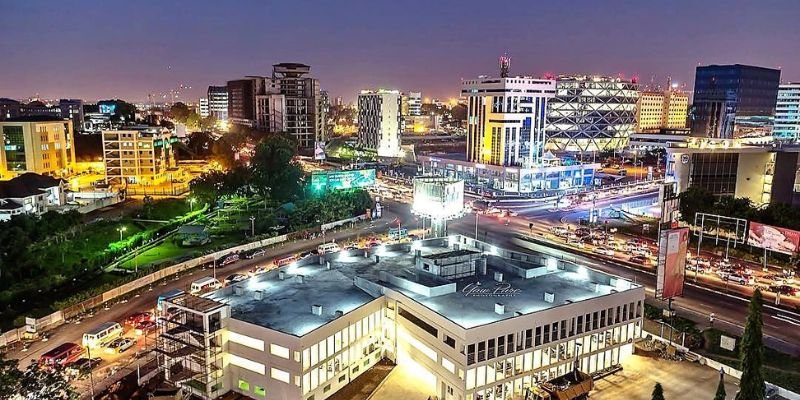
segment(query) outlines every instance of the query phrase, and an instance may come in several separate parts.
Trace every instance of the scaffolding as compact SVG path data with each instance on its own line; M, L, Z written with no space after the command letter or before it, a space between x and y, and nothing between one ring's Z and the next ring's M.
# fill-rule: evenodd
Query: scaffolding
M222 340L223 324L230 312L229 306L213 300L187 294L183 294L164 302L159 320L159 334L156 350L164 359L165 379L186 392L203 399L213 399L227 391L223 379L223 344Z

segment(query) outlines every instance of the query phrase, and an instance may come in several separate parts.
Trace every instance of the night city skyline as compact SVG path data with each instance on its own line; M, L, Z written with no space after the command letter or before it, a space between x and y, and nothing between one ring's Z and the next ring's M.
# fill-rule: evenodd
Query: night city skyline
M493 4L488 9L477 2L398 4L366 2L326 3L240 2L234 7L211 2L196 2L189 11L182 5L153 3L151 8L138 3L83 2L75 4L9 3L5 7L1 32L14 39L0 44L4 56L4 96L26 98L37 94L44 98L74 97L92 101L111 97L142 101L151 93L165 93L181 84L193 87L181 96L184 101L196 102L207 86L245 75L267 75L273 63L300 62L312 66L312 73L332 96L352 101L361 88L382 87L422 91L425 97L457 98L460 80L483 74L497 75L496 57L507 52L512 58L511 74L530 75L582 73L637 77L642 84L663 84L668 76L687 90L691 90L696 65L739 63L782 69L782 82L800 79L800 60L782 49L790 49L797 30L791 20L800 3L773 1L766 5L746 2L702 3L675 1L660 7L613 1L601 5L580 1L568 6L540 3L534 7L522 2ZM78 19L92 23L64 24Z

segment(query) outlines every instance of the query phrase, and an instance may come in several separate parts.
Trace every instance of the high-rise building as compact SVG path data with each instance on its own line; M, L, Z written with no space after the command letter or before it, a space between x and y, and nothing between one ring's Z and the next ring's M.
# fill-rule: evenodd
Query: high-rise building
M713 65L697 67L696 72L693 99L693 109L691 119L691 135L699 137L724 138L771 136L781 70L737 64L733 65Z
M376 150L379 157L400 157L400 148L402 128L401 101L402 94L396 90L385 90L381 89L376 91L362 90L358 97L358 120L359 124L358 133L359 142L367 148Z
M209 102L207 97L203 97L201 98L200 98L198 103L199 109L199 116L202 118L206 118L210 115L209 108Z
M75 166L75 153L72 121L44 115L12 118L0 122L0 143L4 144L3 151L0 151L0 176L17 175L28 172L57 177L69 176L73 171Z
M317 136L318 141L328 141L328 117L330 114L330 99L329 95L327 91L321 90L320 93L318 111L317 118L318 120L317 125L319 129Z
M636 128L636 107L638 99L638 86L636 82L619 78L583 75L585 76L559 76L557 80L557 95L548 103L547 120L547 132L548 146L557 150L582 152L621 149L627 145L629 136Z
M800 138L800 83L789 83L780 86L778 91L775 115L773 136L777 139L781 140L797 142Z
M528 168L539 164L545 143L545 113L548 102L555 96L556 82L552 80L520 76L495 78L482 76L475 79L462 81L462 95L467 98L467 159L472 162L506 166L523 166Z
M682 129L686 128L686 124L688 111L688 94L678 91L669 89L665 91L644 91L640 92L637 108L637 132L652 132L665 129L669 130Z
M209 115L214 117L219 120L228 120L228 88L225 86L209 86L207 91L208 109Z
M84 119L83 100L79 99L60 99L58 104L60 111L60 117L63 119L71 119L75 130L82 130Z
M106 183L120 185L127 183L134 184L157 184L164 181L167 177L167 170L175 165L176 161L172 144L177 140L167 131L148 132L133 130L121 130L117 131L102 131Z
M247 77L244 79L233 80L227 82L228 103L228 117L231 123L244 126L252 127L256 127L256 96L260 89L263 89L264 77Z
M408 92L408 115L414 116L418 116L422 114L421 108L422 104L422 97L421 92Z

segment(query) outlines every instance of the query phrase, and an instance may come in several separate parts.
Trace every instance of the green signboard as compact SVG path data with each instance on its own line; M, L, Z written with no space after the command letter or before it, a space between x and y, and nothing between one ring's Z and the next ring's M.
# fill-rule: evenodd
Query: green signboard
M323 192L331 190L337 190L368 187L375 185L376 177L376 173L375 169L365 169L363 170L347 170L327 171L313 172L311 179L311 187L313 192Z

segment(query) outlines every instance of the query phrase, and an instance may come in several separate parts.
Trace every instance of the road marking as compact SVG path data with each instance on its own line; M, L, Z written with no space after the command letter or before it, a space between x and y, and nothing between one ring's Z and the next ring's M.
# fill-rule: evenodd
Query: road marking
M798 326L800 326L800 320L780 314L776 316L771 316L775 319L792 324Z

